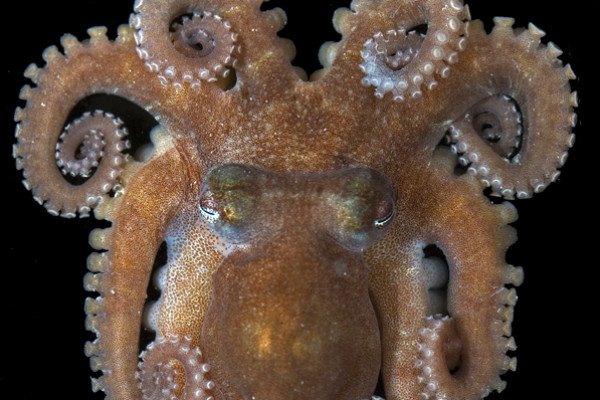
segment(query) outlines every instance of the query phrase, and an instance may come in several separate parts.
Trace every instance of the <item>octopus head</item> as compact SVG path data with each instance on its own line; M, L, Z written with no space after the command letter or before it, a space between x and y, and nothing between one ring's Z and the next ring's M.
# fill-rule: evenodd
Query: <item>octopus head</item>
M229 164L213 168L205 178L199 202L200 211L212 231L233 247L213 277L214 295L203 326L202 343L215 374L216 388L231 398L237 392L244 398L290 398L289 388L296 387L300 397L345 398L352 395L370 396L377 381L380 362L380 342L378 324L369 296L362 251L380 238L392 222L394 213L394 194L386 178L377 171L367 168L357 168L316 173L276 173L255 167ZM274 370L278 371L276 380L264 380Z

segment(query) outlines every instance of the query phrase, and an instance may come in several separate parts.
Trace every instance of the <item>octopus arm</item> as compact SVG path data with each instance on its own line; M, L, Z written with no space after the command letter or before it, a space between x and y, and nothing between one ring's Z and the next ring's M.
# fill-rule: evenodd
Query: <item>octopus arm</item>
M329 73L327 79L334 80L344 77L344 88L348 85L347 71L355 71L356 75L351 81L356 83L356 91L362 87L375 87L374 94L376 98L381 99L390 91L389 99L398 102L420 98L448 77L453 66L459 59L459 53L465 48L465 21L470 19L468 8L457 0L430 0L403 4L402 13L398 12L397 3L393 1L383 1L375 3L359 0L352 2L351 9L342 8L336 11L333 21L335 29L342 34L342 41L335 43L328 43L320 50L320 59L325 68L323 72L331 70L344 71L345 73ZM331 86L342 86L338 81Z
M577 119L572 109L577 105L577 95L570 91L569 80L576 78L569 66L563 66L558 57L562 52L552 43L544 45L540 40L544 33L533 25L524 30L512 30L513 19L497 17L491 34L486 34L480 21L470 23L468 29L468 45L463 55L464 62L457 66L457 72L462 76L469 76L469 82L463 82L455 109L464 110L464 116L456 118L450 129L450 138L453 150L460 155L459 161L480 178L485 185L491 188L491 193L508 199L529 197L545 188L559 176L559 168L566 162L568 149L573 145L575 137L572 131Z
M156 287L162 292L160 298L145 310L143 321L145 328L153 330L156 334L156 339L148 345L142 353L138 376L139 382L144 398L153 399L164 398L165 392L173 393L183 399L192 398L196 399L211 398L207 392L214 387L214 383L204 377L211 368L205 361L199 347L200 332L212 293L212 274L220 264L226 247L215 235L210 232L203 219L199 217L198 207L185 207L168 225L164 239L167 249L167 263L157 271L155 278Z
M499 375L514 367L515 361L504 354L515 347L509 333L516 294L504 285L519 285L521 269L506 265L504 252L516 238L514 230L506 225L516 219L515 209L508 204L492 205L480 192L483 186L471 176L452 177L452 166L455 161L448 150L435 153L432 165L437 171L430 170L415 181L429 181L423 187L444 187L443 192L413 190L407 180L406 197L398 200L397 222L386 237L367 252L371 285L376 312L387 317L380 320L382 335L382 372L387 399L425 398L480 399L492 390L503 390L504 384Z
M253 94L258 95L273 88L264 86L264 76L278 75L278 82L270 81L268 83L282 90L299 79L289 62L295 55L295 49L291 41L277 37L276 33L284 27L286 19L285 14L280 8L260 11L261 1L226 1L200 3L193 1L169 2L154 0L136 1L130 24L136 29L135 37L139 56L164 85L181 89L188 85L197 90L212 86L228 90L240 81L246 88L256 86L260 88Z
M116 41L111 41L106 37L106 28L92 28L88 31L90 38L82 43L69 34L61 38L64 54L55 47L48 48L43 55L47 64L43 69L31 64L24 74L33 81L34 87L27 85L21 90L20 97L28 102L24 108L16 108L15 119L18 123L16 130L17 143L14 147L14 155L17 160L17 167L23 170L25 186L32 191L37 201L45 206L51 214L69 217L88 215L91 208L97 204L103 194L113 189L126 159L122 152L128 147L123 138L126 132L118 119L112 120L111 114L101 118L100 113L83 116L64 127L69 120L71 110L84 98L95 93L103 93L122 96L143 106L150 104L153 98L158 98L163 89L151 79L135 52L132 30L123 26ZM76 184L64 178L70 174L85 178L84 183ZM141 86L131 84L140 81L147 82ZM81 154L75 154L79 147Z
M160 298L149 307L144 323L146 327L155 331L159 337L191 337L192 345L197 346L204 317L210 301L212 290L212 275L223 259L223 255L227 250L227 246L211 232L204 221L200 216L198 208L193 202L191 207L185 207L169 225L164 238L167 249L167 263L156 272L155 283L161 294Z
M122 378L135 376L138 362L138 345L147 288L156 254L171 220L187 190L185 174L176 179L156 171L183 170L181 158L171 144L162 154L156 155L144 165L131 165L124 173L125 190L123 195L110 199L106 196L97 211L97 216L114 222L111 228L93 231L89 240L96 249L105 251L92 254L87 263L91 272L86 275L85 284L87 290L99 293L98 297L86 301L87 327L98 335L96 341L86 344L86 354L91 357L92 370L104 372L101 377L93 380L93 389L106 391L107 399L136 399L141 397L135 380Z

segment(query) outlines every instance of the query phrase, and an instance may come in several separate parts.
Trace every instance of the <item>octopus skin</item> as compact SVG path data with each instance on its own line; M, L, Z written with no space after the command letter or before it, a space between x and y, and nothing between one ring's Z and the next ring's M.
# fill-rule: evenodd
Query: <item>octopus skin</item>
M507 225L517 217L512 207L508 205L490 204L488 198L482 195L486 183L475 178L482 168L469 150L461 150L460 146L471 143L453 139L453 129L461 129L466 110L472 110L472 104L459 111L454 110L455 105L447 104L432 106L427 102L428 95L434 96L442 91L478 90L469 87L465 89L457 82L445 81L452 77L452 69L446 79L442 73L433 72L435 83L414 97L414 101L426 102L426 109L432 108L423 120L432 119L446 124L430 131L431 127L423 128L420 121L392 122L409 130L424 131L436 138L428 144L421 143L413 135L405 136L403 146L409 147L418 145L424 147L418 153L429 154L431 160L420 176L402 176L391 160L376 145L374 140L364 134L345 144L342 136L332 135L332 143L314 148L292 135L292 144L282 145L250 140L243 150L229 148L231 141L227 142L227 136L223 134L226 145L213 149L204 144L199 148L188 144L189 139L181 131L185 130L185 118L177 116L177 110L180 106L177 99L183 92L191 96L203 96L202 92L217 89L229 94L239 90L246 89L253 93L254 81L261 82L258 72L264 67L268 76L271 68L283 68L281 60L289 60L289 45L277 47L281 52L280 59L268 60L274 64L244 70L243 58L247 56L241 32L236 32L239 48L233 49L238 60L229 66L235 70L237 83L232 88L224 81L185 81L180 89L176 88L174 94L166 93L179 82L169 81L167 76L159 77L153 82L149 70L141 69L139 78L133 79L145 82L143 90L137 91L134 85L121 84L118 94L147 108L155 117L160 114L162 131L156 130L153 135L154 151L146 162L126 155L127 161L115 161L117 172L111 173L118 176L115 183L111 183L107 194L92 192L84 200L83 205L71 206L52 196L45 197L44 191L33 194L53 213L70 217L90 213L95 206L95 216L111 221L112 227L107 230L97 231L91 235L91 243L100 251L89 258L88 265L93 271L86 278L86 288L102 293L87 300L88 327L100 337L87 345L86 352L92 356L92 368L103 372L102 377L95 373L94 388L103 390L109 398L138 398L140 391L136 382L133 389L126 386L116 388L110 382L110 375L115 376L120 368L124 368L124 375L129 377L128 366L111 366L113 354L119 360L130 359L126 353L136 346L121 346L133 337L138 341L140 323L133 327L128 326L127 319L139 319L140 310L144 305L147 283L150 278L150 271L142 272L150 268L160 243L166 242L167 254L166 267L156 274L161 295L154 306L147 306L144 329L156 332L156 344L162 340L181 341L190 340L193 348L201 349L200 365L211 365L203 372L211 379L203 384L203 395L219 398L249 398L256 393L260 393L259 398L278 398L284 396L264 393L277 393L273 382L264 382L272 392L262 392L259 384L249 378L251 389L240 389L248 383L231 383L241 379L233 377L236 373L229 370L223 373L232 362L222 355L220 339L211 334L208 325L202 326L203 313L210 323L221 324L220 319L228 319L233 311L222 315L214 311L216 304L225 303L225 308L233 306L220 294L232 289L225 278L222 287L210 289L210 279L189 277L181 278L188 282L177 283L173 277L187 267L185 259L198 252L202 253L200 264L213 268L220 267L213 277L213 282L222 282L217 275L229 273L227 267L234 268L244 264L244 256L253 259L259 254L267 254L268 262L255 268L269 269L278 265L276 261L281 255L278 246L289 247L293 243L300 248L315 248L312 237L320 237L324 228L317 222L307 223L298 232L280 225L283 220L293 221L297 216L285 215L285 210L277 211L281 205L307 193L311 193L310 184L327 178L326 171L337 170L352 176L362 167L381 172L394 188L394 211L385 234L364 248L360 245L348 244L345 237L336 239L333 244L340 247L332 257L359 258L357 270L360 276L368 273L368 289L379 333L370 335L381 341L382 355L381 365L386 398L417 398L421 396L447 396L451 398L477 398L490 390L502 390L503 384L497 376L502 371L513 368L511 358L503 358L499 361L490 362L489 371L473 371L470 362L485 366L487 361L496 358L495 353L511 352L514 346L507 328L514 300L513 290L503 289L504 285L517 286L520 280L518 269L512 269L504 260L504 252L514 240L514 234ZM253 237L240 239L233 233L219 231L196 205L207 184L207 176L211 177L217 165L232 165L257 166L271 178L266 181L282 181L281 185L271 190L282 193L278 206L270 203L263 208L272 211L269 215L260 214L262 218L259 222L251 220ZM384 109L389 113L389 106L412 110L409 97L395 103L388 92L378 98L375 94L376 88L361 81L366 73L358 67L366 61L360 54L370 36L364 34L365 40L342 54L349 54L358 69L349 75L359 77L357 87L351 86L352 90L360 91L366 104L374 110L376 117L380 105L385 104ZM134 275L144 276L136 290L132 289L133 278L120 282L103 283L102 278L110 278L105 268L114 268L119 262L130 266L140 264L140 271L129 271ZM529 182L523 188L518 181L513 188L489 183L486 191L503 196L510 200L514 197L528 197L541 188ZM378 367L372 367L369 373L360 372L360 377L371 376L363 386L344 397L329 394L322 398L367 398L372 394L377 380ZM564 140L558 159L571 144L572 109L577 102L568 90L564 101L565 125L569 127L562 140L559 132L553 142ZM123 309L123 305L110 305L112 290L132 292L126 302L139 303L139 307L128 315L114 315L106 310ZM403 281L378 266L390 264L411 265L424 275L416 280ZM491 318L490 332L500 332L493 346L484 345L485 337L472 337L481 318ZM479 282L483 278L470 271L477 263L470 260L475 258L494 260L495 272L485 277L485 282ZM446 192L443 200L434 194L432 199L426 201L412 182L419 182L428 187L444 186ZM413 329L411 340L415 343L406 350L402 344L402 340L391 340L390 335L394 332ZM90 45L99 52L108 43L101 30L90 31L92 38ZM184 177L172 177L157 184L147 184L155 180L160 180L153 171L159 170L184 171ZM62 42L72 57L87 49L68 37ZM457 159L466 158L465 165L474 169L475 174L467 173L456 177L452 171L457 163ZM439 343L436 334L446 338L449 346L429 364L427 352L437 353ZM334 71L346 68L342 60L339 67L333 59L331 70L325 72L317 83L328 84L328 79L333 79ZM437 286L447 286L447 304L434 305ZM262 194L245 190L241 198L260 197L259 203L268 201L272 195L265 188ZM352 22L354 15L346 16L336 16L338 26L344 38L344 26L355 26ZM475 39L481 31L476 22L470 22L464 36ZM84 89L92 92L105 90L101 78L92 80ZM138 362L146 360L135 348L133 374L140 377L143 363L138 368ZM439 361L454 365L458 372L452 372L450 382L439 365ZM322 127L327 127L326 123L309 118L305 120L312 129L313 135ZM464 303L486 298L485 293L498 293L491 302L468 306ZM406 364L386 355L406 351L411 362ZM478 379L471 375L479 373L495 377L479 386L471 384ZM469 59L472 55L468 43L464 50L458 47L458 60ZM114 65L115 70L107 69L101 73L109 75L112 85L119 75L119 65ZM315 208L323 207L321 203L314 204L311 196L293 207L299 209L308 204ZM20 139L16 154L19 161L25 158L25 140ZM466 74L461 68L468 70L471 66L465 66L459 61L454 64L449 64L456 74ZM350 147L354 140L364 141L371 140L364 151ZM536 46L536 29L526 30L528 44ZM196 131L219 131L213 125L224 119L201 122L208 127ZM332 58L339 50L335 46L323 51L322 60ZM458 156L454 156L442 146L437 144L446 137ZM511 30L508 20L501 20L495 24L499 32ZM468 386L475 389L476 393L462 395L460 382L469 382ZM276 225L277 238L267 234L261 224ZM248 290L248 296L252 296L252 290L265 283L262 278L253 284L238 290ZM296 75L281 74L277 77L288 85L294 85L292 78L296 79ZM338 197L330 202L330 213L340 209L342 201ZM354 135L364 121L346 121ZM546 186L552 179L552 171L541 177L527 178L527 180L540 179ZM182 302L183 295L177 295L181 291L187 293L191 290L199 296ZM331 387L316 381L311 383L322 394ZM123 31L117 42L123 44L135 35ZM403 380L411 375L416 381L414 387L407 389ZM138 52L126 61L129 67L143 58L139 57ZM450 282L445 283L440 269L450 269ZM144 245L150 246L148 251L132 254L132 249ZM303 149L292 156L285 152L289 146ZM562 79L567 80L571 73L564 65L560 65L560 70L564 71ZM136 219L135 228L126 224L137 212L141 217ZM468 278L462 278L462 274L478 276L477 281L470 285ZM403 150L392 144L386 151L401 154ZM201 165L197 171L190 167L183 167L185 158L193 165ZM489 311L479 311L480 307L487 310L500 307L499 314L489 315ZM453 226L452 232L437 231L437 226ZM21 129L26 129L27 116L19 116ZM60 56L48 51L47 58L60 62ZM268 87L267 92L277 93L280 82L272 82L277 87ZM396 243L404 243L405 247L399 254L395 254ZM129 237L125 232L143 230L137 237ZM336 98L339 88L331 84L325 92L332 90ZM307 95L322 99L326 95L309 91ZM155 236L154 243L140 242L139 237L151 238ZM339 228L338 221L329 221L328 227ZM305 187L304 192L292 194L297 186ZM278 105L267 111L275 113L264 119L274 118ZM297 262L305 256L300 250L295 257ZM462 235L471 239L457 242L456 237ZM203 237L203 243L200 247L193 238ZM556 59L557 53L552 49L546 52L552 54L551 60ZM22 95L32 104L31 96L24 91ZM420 156L413 154L413 162L420 163ZM30 177L30 186L35 190L35 178ZM422 204L421 211L414 211L414 204ZM404 293L398 288L410 288L412 284L415 288ZM454 279L462 283L454 287L449 283ZM146 91L155 91L148 99L144 98ZM397 293L392 302L386 293ZM50 67L38 72L43 78L45 71L52 71ZM230 122L229 131L234 130L233 126L243 124ZM328 117L324 110L320 117L324 122ZM379 366L380 361L371 357L370 361ZM193 183L190 189L183 189L187 182ZM142 350L148 354L153 346L148 343L148 349ZM28 75L36 80L35 73L29 70ZM472 215L472 220L465 221L464 215ZM27 174L31 169L27 166L21 166ZM402 311L398 317L390 309ZM280 102L292 104L287 97ZM200 93L193 92L194 87L200 87ZM267 93L264 98L278 98ZM435 245L434 256L428 252ZM176 297L173 302L167 301L170 296ZM177 368L182 368L178 362L172 362ZM146 230L159 229L159 234ZM512 98L507 101L509 105L516 101ZM63 124L59 131L68 131ZM292 225L299 226L303 224L302 220ZM406 254L410 247L415 254ZM141 259L139 254L145 254L147 259ZM337 110L338 114L353 115ZM224 16L230 23L234 18ZM486 45L475 42L474 47ZM360 15L359 1L356 15ZM139 221L144 221L146 225L139 226ZM284 107L285 112L290 113L289 107ZM368 182L367 187L373 188L373 184ZM441 393L435 386L443 387ZM321 104L318 100L309 104ZM128 198L128 192L136 195ZM275 32L274 22L270 27ZM283 304L280 299L274 304ZM182 149L174 153L173 148ZM331 321L330 316L322 319ZM526 155L522 147L519 151ZM332 182L328 187L336 187ZM322 362L323 369L328 364ZM191 263L196 265L198 258ZM254 275L244 279L251 280ZM275 272L270 278L277 277ZM398 187L411 189L406 191ZM310 398L319 397L311 394ZM256 186L264 188L265 184ZM235 282L239 277L229 281ZM210 300L211 292L214 299ZM25 114L29 111L23 108ZM387 115L385 119L393 118Z

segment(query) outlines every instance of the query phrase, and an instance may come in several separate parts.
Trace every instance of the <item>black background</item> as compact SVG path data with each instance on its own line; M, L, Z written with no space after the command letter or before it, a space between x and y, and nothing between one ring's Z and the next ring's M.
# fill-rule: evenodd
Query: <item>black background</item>
M519 347L516 353L519 361L517 373L507 373L508 387L503 393L490 395L489 399L562 398L561 391L568 391L570 399L587 398L596 384L591 378L598 335L591 325L596 316L597 256L597 224L595 156L598 146L596 127L592 127L592 115L597 105L598 78L592 70L592 59L598 50L597 27L591 23L592 16L600 11L597 3L577 0L562 4L539 0L474 0L469 2L473 19L483 19L489 29L494 15L513 16L518 27L532 22L547 32L547 37L564 51L562 59L571 64L578 78L573 84L580 96L579 123L576 129L577 140L559 181L532 199L516 202L520 217L518 223L519 241L508 251L508 262L525 267L525 282L520 289L513 332ZM19 88L27 82L22 73L29 63L44 64L40 54L49 45L59 45L59 37L67 31L82 39L87 37L86 28L103 24L114 37L118 24L127 23L134 0L94 1L14 2L12 11L4 13L4 60L8 63L2 112L5 128L0 155L8 183L4 188L3 211L4 250L8 255L1 272L2 342L0 349L0 398L23 399L44 399L57 396L80 399L97 399L104 396L90 392L88 361L83 354L83 343L94 336L84 330L83 302L87 295L82 286L86 257L92 251L88 244L88 232L98 225L92 219L68 220L53 217L33 201L29 192L23 189L21 173L15 170L11 150L14 129L13 114L15 107L23 104L18 99ZM347 1L303 0L287 6L284 1L272 1L266 6L281 5L288 13L288 26L279 34L297 42L298 56L294 63L312 71L318 68L317 51L321 42L340 39L331 24L331 15L336 8L349 5ZM9 398L3 393L9 386L14 390Z

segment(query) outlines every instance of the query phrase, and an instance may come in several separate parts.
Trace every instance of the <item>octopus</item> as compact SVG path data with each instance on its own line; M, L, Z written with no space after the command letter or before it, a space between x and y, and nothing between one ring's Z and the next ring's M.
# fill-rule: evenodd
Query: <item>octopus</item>
M284 11L259 0L168 1L137 0L129 21L111 38L104 27L90 28L84 41L67 34L43 53L44 66L30 65L24 75L31 81L19 92L24 104L15 111L17 141L12 151L26 187L50 214L67 218L94 217L105 224L92 231L84 287L90 294L85 303L86 327L94 336L84 347L93 373L92 390L112 399L480 399L507 386L501 375L516 368L516 343L511 330L517 287L523 282L523 269L506 262L506 251L516 241L514 201L533 197L557 180L574 138L578 100L569 83L576 76L556 45L541 40L545 33L533 24L519 29L511 18L496 18L488 31L460 0L356 0L335 12L332 23L341 40L323 44L318 55L322 68L310 74L293 64L295 45L277 35L287 23Z

